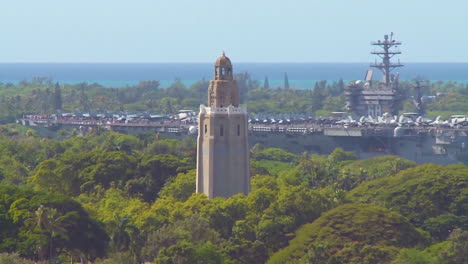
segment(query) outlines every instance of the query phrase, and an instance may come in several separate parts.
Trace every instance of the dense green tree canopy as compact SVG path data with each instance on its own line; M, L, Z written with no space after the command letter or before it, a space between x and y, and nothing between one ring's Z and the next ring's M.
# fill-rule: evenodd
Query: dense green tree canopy
M434 236L439 239L445 239L450 231L455 228L468 228L468 222L467 212L468 204L468 167L461 165L454 165L446 166L430 164L422 165L402 171L395 176L383 178L365 183L351 191L348 196L350 200L357 202L376 203L397 211L408 218L412 223L429 231Z
M265 263L276 252L288 252L294 246L294 261L310 263L372 263L459 263L463 256L467 225L467 166L418 165L395 156L383 156L359 161L355 154L339 149L327 156L306 154L296 155L283 150L256 145L251 150L251 192L247 195L237 195L227 199L221 198L209 199L203 194L195 194L195 141L189 138L184 140L166 139L157 134L148 133L132 136L97 129L86 136L74 136L66 131L60 135L60 139L44 139L28 128L10 125L0 127L0 246L1 258L28 263L25 258L35 260L52 258L57 261L102 258L95 263L116 263L135 264L143 262L178 263Z
M16 250L23 256L43 259L66 250L70 252L98 257L104 256L106 251L108 236L99 223L90 218L88 214L79 203L63 195L41 192L35 192L28 188L21 188L10 186L0 187L0 227L0 251L6 251Z
M413 247L417 245L426 245L429 241L429 236L416 228L406 220L403 216L384 208L368 204L346 204L329 211L313 222L303 226L296 231L296 237L290 241L289 246L274 254L267 263L296 263L300 260L305 262L317 263L388 263L397 251L397 247Z

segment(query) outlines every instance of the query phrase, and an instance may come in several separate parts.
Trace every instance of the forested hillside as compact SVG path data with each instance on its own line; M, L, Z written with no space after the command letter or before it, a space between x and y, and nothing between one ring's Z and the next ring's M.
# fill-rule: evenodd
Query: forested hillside
M468 167L461 165L444 166L428 164L418 166L412 162L393 156L385 156L364 160L357 160L355 154L338 149L328 156L296 155L280 149L266 148L256 144L251 150L252 191L247 195L237 195L228 199L218 198L210 200L203 194L195 194L195 141L188 138L183 141L163 138L156 134L125 135L98 129L83 137L71 136L60 141L38 137L34 131L20 126L8 125L0 128L0 263L29 263L52 260L56 263L85 260L95 263L267 263L467 263L468 231Z

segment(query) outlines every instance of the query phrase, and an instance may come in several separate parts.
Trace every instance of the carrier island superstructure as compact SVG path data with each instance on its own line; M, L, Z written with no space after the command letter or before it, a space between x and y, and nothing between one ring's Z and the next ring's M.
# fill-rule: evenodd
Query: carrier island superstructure
M380 70L382 74L382 80L376 82L372 80L373 74L373 70L368 70L363 81L357 81L348 85L345 87L346 105L346 110L357 116L370 116L374 118L381 116L385 113L394 115L398 113L399 104L401 100L399 90L399 74L392 74L392 71L403 66L399 61L395 63L390 60L395 56L402 53L398 48L402 42L393 39L393 33L384 37L384 41L380 40L370 43L374 46L379 48L370 53L381 58L381 61L376 61L369 66Z

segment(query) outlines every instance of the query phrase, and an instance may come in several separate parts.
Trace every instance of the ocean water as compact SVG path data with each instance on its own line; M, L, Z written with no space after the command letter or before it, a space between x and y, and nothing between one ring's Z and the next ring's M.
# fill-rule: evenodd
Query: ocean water
M9 82L16 83L23 80L30 80L35 77L50 77L54 82L67 83L78 83L82 82L97 83L107 87L123 87L133 85L141 81L150 80L159 80L162 87L166 87L179 78L187 86L201 79L211 80L213 75L213 63L208 63L0 63L0 82L5 83ZM312 88L318 80L336 81L340 79L347 80L358 80L363 79L366 72L369 67L368 63L234 63L234 73L249 72L253 79L263 82L267 76L271 87L282 87L284 83L284 75L287 73L291 87L302 89ZM404 67L397 69L392 73L399 73L402 80L411 80L415 78L420 78L434 81L441 80L468 83L468 63L407 63ZM381 75L374 68L374 79L380 79Z

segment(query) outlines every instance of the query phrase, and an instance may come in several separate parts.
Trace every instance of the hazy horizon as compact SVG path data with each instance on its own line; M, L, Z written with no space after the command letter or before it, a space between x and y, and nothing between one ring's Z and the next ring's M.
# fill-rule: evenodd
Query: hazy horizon
M10 82L15 83L25 80L32 80L36 77L45 77L61 83L79 83L84 82L97 83L109 87L124 87L128 85L133 85L146 80L159 80L163 88L180 79L188 86L199 80L210 80L213 75L213 62L207 63L0 63L0 82L6 83ZM284 76L287 72L291 86L302 88L308 88L313 87L316 81L325 80L331 81L346 80L358 80L363 78L370 65L369 63L248 63L234 62L234 73L241 73L248 72L252 79L262 82L268 76L271 86L282 86L284 82ZM399 74L401 80L412 80L416 78L434 81L441 80L459 81L464 83L468 82L468 63L407 63L404 67L393 73ZM381 79L381 74L378 70L374 70L374 80Z

